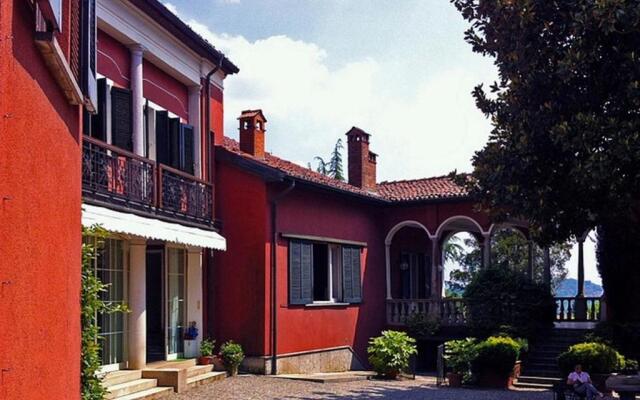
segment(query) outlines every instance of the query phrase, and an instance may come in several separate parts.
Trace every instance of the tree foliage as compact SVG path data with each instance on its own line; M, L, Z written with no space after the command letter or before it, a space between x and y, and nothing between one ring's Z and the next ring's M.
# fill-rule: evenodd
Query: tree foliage
M475 52L493 57L500 77L487 91L481 84L473 91L478 107L492 120L493 128L487 145L474 155L473 179L468 181L473 195L497 218L524 217L532 223L536 237L546 243L579 236L596 226L608 223L612 217L632 218L637 223L640 185L640 0L451 0L471 26L464 36Z
M323 158L319 156L314 157L314 159L317 163L316 172L326 175L338 180L344 181L345 179L344 174L342 150L343 152L344 147L341 139L338 139L331 154L328 162Z

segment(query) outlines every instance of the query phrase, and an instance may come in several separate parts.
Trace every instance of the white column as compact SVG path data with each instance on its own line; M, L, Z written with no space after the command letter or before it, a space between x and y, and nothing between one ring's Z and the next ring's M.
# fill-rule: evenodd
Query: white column
M194 173L196 177L202 177L201 156L203 146L201 144L202 139L201 124L201 117L200 113L201 109L200 105L201 93L201 85L191 86L188 88L189 92L188 105L189 119L188 123L193 126L194 130Z
M131 74L130 87L132 94L132 132L133 150L135 154L143 156L145 151L144 134L144 124L143 113L144 109L143 86L143 47L138 44L130 45L131 61Z
M550 289L552 280L551 273L551 262L550 251L549 247L545 247L544 250L544 282Z
M391 292L391 273L390 268L391 270L390 259L390 244L385 243L385 251L386 273L386 297L387 301L392 299Z
M130 311L128 315L129 324L128 343L129 369L142 369L146 364L146 242L143 240L134 240L129 243L129 295L128 304Z
M483 262L482 264L483 268L487 268L490 266L491 250L491 237L489 233L483 233Z
M441 299L441 288L439 282L440 271L441 265L441 259L438 244L439 241L437 236L429 236L432 246L431 255L432 261L431 288L431 297L434 299Z
M199 355L199 347L204 330L203 323L203 316L202 297L203 293L202 280L202 250L199 248L189 248L187 252L187 292L186 296L187 306L187 326L194 321L199 332L196 342L195 354L185 354L186 357L195 356ZM188 350L185 347L185 352Z

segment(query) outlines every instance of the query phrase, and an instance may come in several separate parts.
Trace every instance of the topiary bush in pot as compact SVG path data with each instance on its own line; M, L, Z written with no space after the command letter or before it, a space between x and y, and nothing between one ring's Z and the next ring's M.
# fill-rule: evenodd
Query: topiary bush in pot
M197 361L199 365L210 365L213 361L213 355L215 343L215 340L210 339L206 338L201 341L200 347L200 351L201 355Z
M231 376L236 376L238 372L239 367L244 358L244 353L241 345L230 340L221 345L220 351L220 355L227 370Z
M382 332L381 336L371 338L367 349L368 359L374 370L380 375L394 380L400 372L408 367L411 356L417 353L416 341L404 332L388 330Z
M509 337L490 337L475 346L476 356L471 362L471 367L473 374L477 376L477 381L480 386L505 388L511 385L513 370L519 355L522 344L515 340Z
M445 364L447 372L446 376L450 387L457 387L461 386L463 382L468 382L471 377L471 363L478 353L476 348L477 340L473 338L467 338L460 340L454 340L445 342Z

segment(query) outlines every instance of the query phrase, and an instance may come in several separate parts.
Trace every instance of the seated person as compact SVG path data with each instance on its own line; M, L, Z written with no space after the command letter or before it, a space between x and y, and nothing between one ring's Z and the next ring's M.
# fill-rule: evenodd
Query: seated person
M586 395L587 400L592 400L598 397L603 397L603 394L598 391L594 386L591 381L590 376L587 372L582 371L582 367L579 363L574 367L574 371L570 373L567 380L567 384L573 387L575 392L580 395Z

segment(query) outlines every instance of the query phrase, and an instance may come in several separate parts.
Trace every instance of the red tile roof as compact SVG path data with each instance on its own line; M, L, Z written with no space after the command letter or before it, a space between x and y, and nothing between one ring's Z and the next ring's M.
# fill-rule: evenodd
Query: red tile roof
M310 169L280 158L266 152L264 158L255 157L240 150L238 142L225 136L221 147L229 152L241 157L275 169L289 176L317 184L326 186L331 189L336 189L384 201L406 201L429 200L434 199L464 197L467 193L447 176L412 180L383 182L377 185L376 191L368 191L319 173Z

